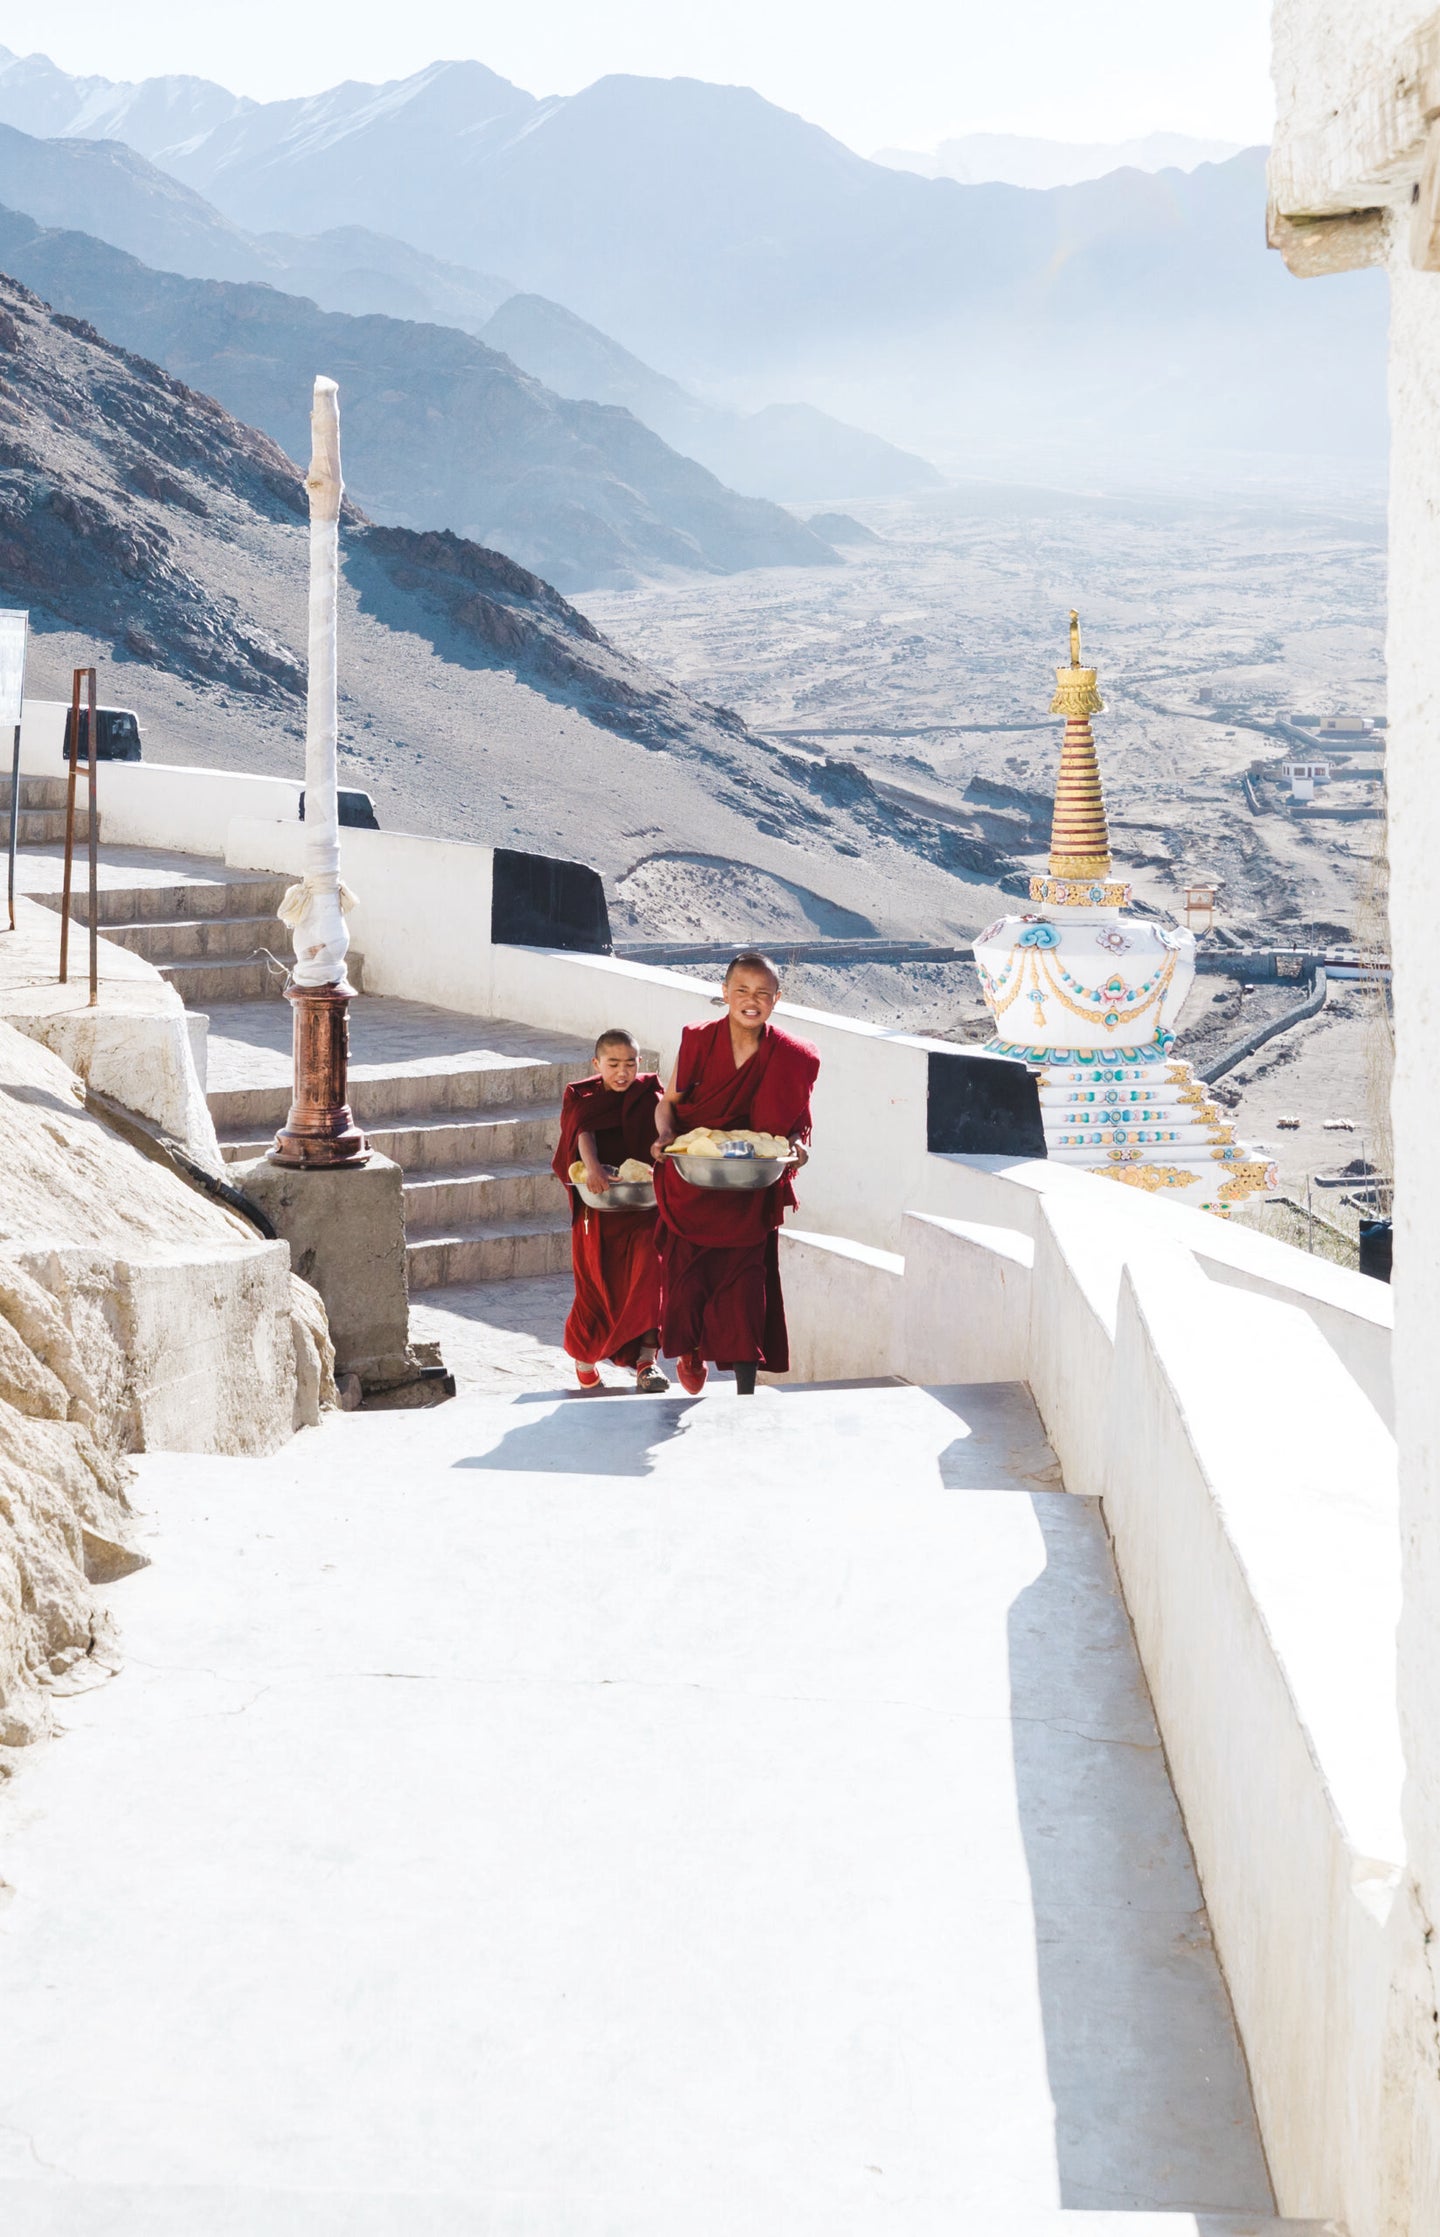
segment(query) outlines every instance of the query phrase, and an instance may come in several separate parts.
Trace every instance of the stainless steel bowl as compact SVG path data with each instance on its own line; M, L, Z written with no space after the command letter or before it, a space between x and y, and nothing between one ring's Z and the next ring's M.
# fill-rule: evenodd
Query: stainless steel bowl
M756 1190L772 1185L796 1163L794 1153L779 1158L704 1156L695 1157L683 1152L671 1156L670 1161L688 1183L702 1188L725 1190Z
M602 1194L592 1192L581 1182L573 1183L581 1198L587 1205L599 1211L626 1209L655 1209L656 1203L653 1181L631 1182L612 1181L607 1192Z

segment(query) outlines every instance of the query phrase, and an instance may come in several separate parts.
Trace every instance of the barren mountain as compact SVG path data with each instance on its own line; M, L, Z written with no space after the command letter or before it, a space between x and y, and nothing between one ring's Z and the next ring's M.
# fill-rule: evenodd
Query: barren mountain
M311 297L324 309L428 319L476 332L516 287L507 279L447 263L405 242L363 227L346 224L309 237L276 231L261 237L246 232L196 193L117 138L41 137L0 121L0 202L47 227L89 233L155 267L191 277L258 281ZM0 70L0 110L13 83L14 74Z
M619 917L660 936L694 928L693 892L704 897L703 928L718 937L794 929L918 934L972 930L994 909L1007 858L975 828L945 828L886 802L851 761L770 746L725 710L703 704L615 648L555 590L510 560L451 534L374 526L351 507L343 530L342 715L345 777L375 793L384 824L576 855L606 872ZM0 599L32 609L31 691L58 697L74 661L98 661L104 698L140 711L150 758L299 774L301 756L307 545L299 471L271 439L239 424L219 405L0 278Z
M190 279L156 270L84 233L48 231L15 212L0 209L0 261L54 305L151 358L276 439L294 457L305 451L310 380L322 369L343 382L348 397L348 466L357 503L394 524L448 528L505 551L566 587L621 586L662 569L726 572L752 566L823 563L834 556L816 533L775 505L731 492L702 467L674 452L624 410L558 398L496 351L458 330L375 316L356 319L262 285Z
M564 397L622 406L671 446L747 495L785 501L898 494L935 486L940 478L927 462L799 402L742 414L706 404L555 302L518 292L511 280L432 257L407 242L360 226L344 224L316 234L246 234L196 193L120 142L71 137L42 140L0 123L0 202L52 229L80 231L127 251L153 267L195 278L262 281L330 311L427 321L479 336ZM0 70L0 105L14 75Z
M246 227L304 233L360 224L565 305L647 363L737 409L792 395L964 473L1154 477L1194 469L1235 489L1278 453L1297 461L1358 460L1377 471L1384 452L1385 285L1380 273L1345 274L1320 290L1295 281L1264 245L1264 150L1185 170L1126 170L1047 190L915 176L870 162L748 88L615 75L564 98L538 99L475 62L439 63L386 86L340 85L306 99L257 103L173 80L132 87L74 83L68 100L52 66L0 74L0 116L25 126L42 100L50 132L117 133Z

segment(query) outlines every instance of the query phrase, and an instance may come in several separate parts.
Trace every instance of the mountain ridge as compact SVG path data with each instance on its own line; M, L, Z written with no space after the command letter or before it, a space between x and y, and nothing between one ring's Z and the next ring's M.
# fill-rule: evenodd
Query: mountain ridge
M972 928L996 902L994 880L1012 866L979 832L955 832L893 810L853 765L778 749L621 651L552 587L509 559L448 533L377 526L350 504L341 523L341 777L376 794L385 826L569 854L595 863L614 884L645 865L721 856L818 912L845 910L885 929ZM147 729L147 758L298 775L302 755L308 538L302 473L270 439L152 364L0 275L0 598L31 609L31 691L58 697L72 663L101 663L105 697L136 707ZM342 388L342 446L351 424Z
M619 409L559 399L497 352L460 331L375 315L356 319L260 284L190 279L156 271L89 235L40 227L27 216L0 207L0 263L62 312L80 318L266 432L294 458L306 454L310 378L322 366L344 382L349 400L348 471L357 502L382 521L415 529L450 528L508 553L562 587L620 586L665 569L725 572L756 565L835 564L833 550L800 521L765 501L737 495Z
M305 233L353 223L402 237L430 256L511 276L517 289L561 304L641 360L729 409L748 411L788 393L953 471L1191 471L1198 456L1229 475L1235 456L1380 461L1384 452L1385 286L1375 271L1339 275L1326 290L1306 289L1263 244L1264 156L1254 150L1191 170L1131 170L1049 190L923 178L877 165L749 88L611 73L573 95L539 100L477 63L437 64L381 88L350 86L230 113L164 154L164 165L242 226Z

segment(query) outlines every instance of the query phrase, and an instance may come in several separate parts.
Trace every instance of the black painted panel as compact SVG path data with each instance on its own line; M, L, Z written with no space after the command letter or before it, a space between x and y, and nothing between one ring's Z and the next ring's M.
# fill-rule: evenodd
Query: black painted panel
M604 954L613 952L607 903L601 875L588 865L498 847L494 852L491 936L493 943L555 948L574 952Z
M1043 1158L1047 1155L1036 1078L1020 1061L976 1052L931 1050L929 1057L927 1145L930 1152Z

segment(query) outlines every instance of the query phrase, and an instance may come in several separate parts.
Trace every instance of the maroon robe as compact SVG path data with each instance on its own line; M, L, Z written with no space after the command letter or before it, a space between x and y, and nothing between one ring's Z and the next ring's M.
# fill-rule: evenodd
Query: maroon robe
M722 1366L752 1362L776 1374L788 1369L789 1353L779 1272L777 1230L796 1197L789 1173L765 1190L708 1190L692 1186L663 1158L655 1170L664 1301L662 1348L668 1357L693 1352ZM815 1049L771 1025L764 1028L756 1053L736 1069L728 1015L708 1024L684 1029L676 1073L675 1124L680 1135L699 1125L727 1131L742 1129L808 1138L811 1123L810 1094L821 1062Z
M569 1189L572 1211L572 1262L576 1292L562 1341L569 1358L591 1363L604 1359L627 1366L637 1364L642 1339L660 1326L660 1264L655 1245L656 1213L634 1208L598 1212L584 1202L570 1181L570 1165L579 1158L578 1136L583 1130L592 1133L601 1162L616 1167L631 1156L651 1160L655 1136L655 1111L663 1083L654 1073L638 1075L629 1088L617 1093L595 1076L569 1085L565 1092L553 1170Z

